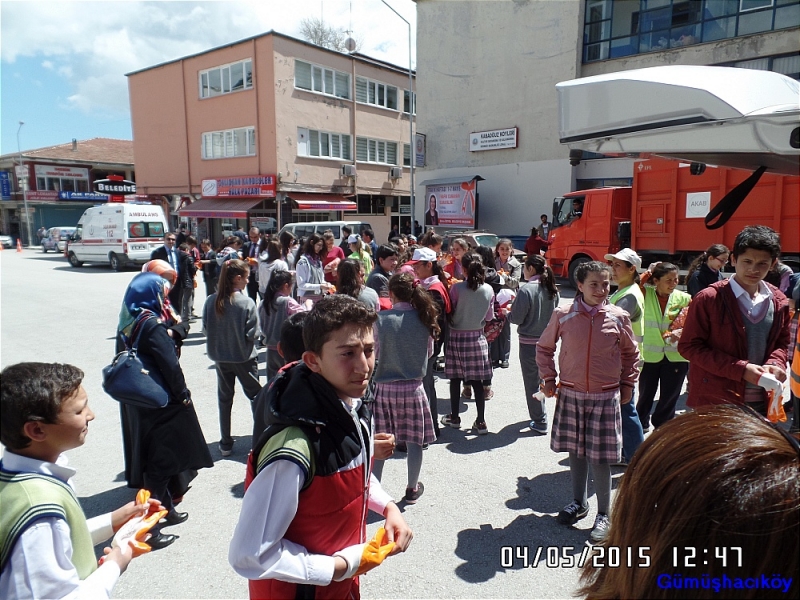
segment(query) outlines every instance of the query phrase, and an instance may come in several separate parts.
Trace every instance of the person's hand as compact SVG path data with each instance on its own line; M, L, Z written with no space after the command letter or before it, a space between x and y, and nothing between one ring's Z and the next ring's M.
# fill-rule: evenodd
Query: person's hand
M620 404L622 405L630 403L632 399L633 391L632 387L624 385L620 387Z
M550 398L555 396L556 390L556 384L555 380L550 380L542 384L541 388L546 398Z
M388 540L395 542L395 545L389 556L402 552L405 552L409 545L413 537L413 532L406 523L398 507L394 502L390 502L386 507L384 514L386 520L384 526Z
M764 370L772 375L782 383L786 381L787 377L786 371L780 367L776 365L764 365Z
M125 572L133 557L133 549L128 543L123 547L115 547L117 548L106 547L103 549L104 555L99 562L101 565L109 561L115 562L119 566L120 574Z
M150 497L145 504L139 504L134 501L129 502L111 513L112 517L112 528L115 533L127 522L134 517L142 516L164 509L159 500Z
M377 460L385 460L392 456L396 445L395 437L394 434L388 433L376 433L374 437L374 458Z
M763 366L752 363L747 363L743 377L744 380L755 385L758 385L758 381L762 374L766 372L766 370Z

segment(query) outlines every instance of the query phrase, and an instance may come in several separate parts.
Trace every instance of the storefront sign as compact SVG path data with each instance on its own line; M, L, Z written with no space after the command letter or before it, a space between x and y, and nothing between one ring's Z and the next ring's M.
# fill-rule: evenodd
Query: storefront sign
M424 226L446 226L471 229L476 227L477 179L453 183L445 183L433 185L426 185L425 201Z
M479 151L502 149L517 148L517 141L518 127L505 129L470 133L469 138L469 152Z
M251 176L209 179L202 180L201 192L203 197L251 197L272 198L276 197L276 178L271 175L257 175Z
M110 197L106 194L88 192L69 192L63 191L58 193L59 200L80 201L103 202L107 202Z
M8 171L0 171L0 197L4 200L11 200L11 184L10 175Z
M424 167L426 163L426 135L417 133L415 136L415 144L414 148L415 152L415 167Z
M93 183L94 188L97 193L123 196L136 194L136 186L135 182L122 179L110 179L98 180Z
M47 190L34 190L27 192L26 196L28 200L41 201L54 201L58 200L59 192L55 191Z
M86 168L60 166L46 165L35 165L35 176L38 178L57 178L78 179L89 180L89 170Z

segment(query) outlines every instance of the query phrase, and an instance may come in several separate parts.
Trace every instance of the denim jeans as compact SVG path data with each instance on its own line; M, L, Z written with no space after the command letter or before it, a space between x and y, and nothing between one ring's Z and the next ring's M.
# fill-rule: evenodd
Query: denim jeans
M622 420L623 456L629 463L636 451L643 441L643 430L636 409L636 391L634 388L630 403L620 405Z

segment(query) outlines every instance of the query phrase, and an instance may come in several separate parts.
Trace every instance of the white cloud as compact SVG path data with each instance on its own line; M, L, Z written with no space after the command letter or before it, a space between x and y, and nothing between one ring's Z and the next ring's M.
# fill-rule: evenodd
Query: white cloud
M128 112L127 82L124 74L272 30L298 37L300 21L305 17L320 17L320 0L235 0L212 2L105 1L101 2L57 1L0 2L0 34L3 40L0 57L3 63L12 63L19 57L43 57L42 67L57 71L68 83L68 104L88 113L97 109L123 114ZM403 66L408 64L408 26L378 0L323 0L321 17L333 26L353 30L354 37L363 39L362 53ZM412 0L389 0L391 5L411 22L413 37L416 29L416 10Z

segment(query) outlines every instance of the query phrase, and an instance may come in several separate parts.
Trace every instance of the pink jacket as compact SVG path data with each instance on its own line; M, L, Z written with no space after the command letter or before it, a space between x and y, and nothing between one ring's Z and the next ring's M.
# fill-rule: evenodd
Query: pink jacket
M594 317L584 310L577 300L572 305L559 307L555 309L548 324L537 345L536 361L542 380L555 380L558 374L561 386L574 389L580 392L597 393L617 389L622 385L634 387L638 379L639 350L632 331L628 313L619 307L607 303L601 306ZM558 339L562 341L559 356L559 374L556 370L554 360Z

